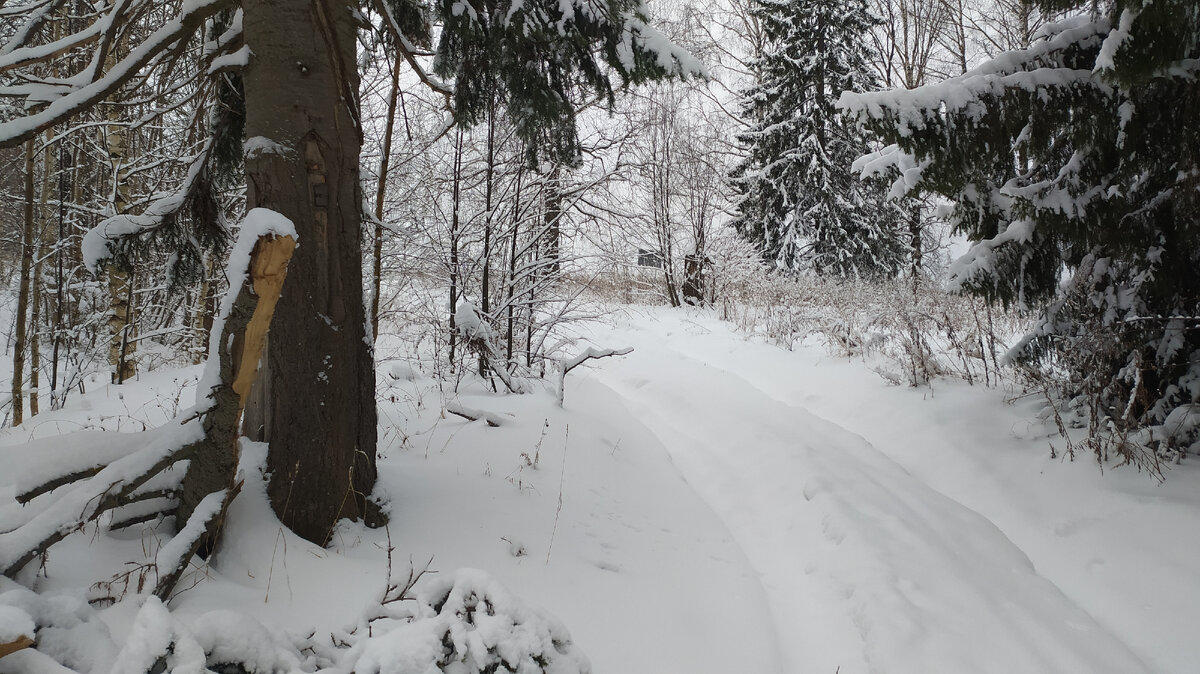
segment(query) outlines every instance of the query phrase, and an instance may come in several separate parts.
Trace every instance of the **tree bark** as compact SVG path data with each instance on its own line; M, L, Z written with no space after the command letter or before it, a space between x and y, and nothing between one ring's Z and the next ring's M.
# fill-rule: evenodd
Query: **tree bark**
M457 337L456 316L459 293L459 252L462 163L463 149L462 145L463 137L462 128L456 130L452 180L452 209L449 233L450 256L449 261L449 363L452 371L455 367Z
M401 93L399 79L400 70L403 64L403 57L399 52L393 65L391 88L386 117L385 132L376 193L374 238L373 243L373 292L371 304L372 338L377 341L379 328L379 312L381 289L382 263L383 215L397 105Z
M132 270L121 269L111 263L107 268L110 311L108 319L109 337L109 360L112 383L120 384L136 376L136 364L132 354L134 347L132 331L133 308L132 304L133 278ZM129 201L127 180L128 130L120 118L119 94L114 94L110 99L110 106L107 118L108 124L104 138L112 169L113 191L113 214L122 214L129 208ZM117 48L109 52L105 68L110 68L118 62L118 52L123 49Z
M15 344L13 354L13 370L11 396L13 427L23 423L23 392L25 357L27 345L27 322L31 285L31 271L34 247L34 139L25 143L25 181L24 221L18 297L15 326Z
M368 498L376 479L376 423L374 366L363 301L362 244L362 196L359 181L360 132L354 3L343 0L245 0L243 34L254 54L245 72L247 138L268 138L273 144L247 155L248 207L267 207L291 219L300 237L272 326L277 338L268 340L264 367L256 384L262 403L246 409L246 426L268 441L269 498L281 521L300 536L322 545L327 542L337 521L344 517L378 523L379 510Z
M50 242L47 237L50 220L47 209L51 190L51 177L54 172L53 160L52 131L45 134L46 143L43 153L42 181L38 215L39 225L34 253L35 259L31 283L31 309L29 342L30 346L30 379L29 400L30 416L39 415L40 395L40 375L41 359L39 333L42 317L42 285L43 263L45 259L44 251Z

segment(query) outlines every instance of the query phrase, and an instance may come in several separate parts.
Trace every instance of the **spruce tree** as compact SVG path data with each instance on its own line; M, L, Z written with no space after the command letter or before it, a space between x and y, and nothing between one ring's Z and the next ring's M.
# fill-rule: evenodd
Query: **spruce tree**
M842 105L895 146L872 164L910 167L907 185L954 201L953 222L975 245L952 269L952 284L1002 304L1040 309L1040 322L1009 354L1011 359L1049 359L1068 374L1065 396L1085 404L1094 431L1110 430L1126 459L1156 461L1146 448L1197 447L1200 394L1200 136L1200 8L1194 0L1115 0L1102 12L1095 2L1039 0L1039 9L1047 12L1077 10L1074 16L1045 27L1030 48L1002 54L958 78L916 90L845 96Z
M839 115L834 103L841 92L864 92L878 87L869 65L868 31L876 24L864 0L758 0L754 12L761 22L767 42L763 56L755 63L758 82L744 93L742 111L753 127L738 138L748 149L748 156L733 172L734 185L742 195L735 228L758 247L766 261L792 273L807 270L845 276L891 276L897 272L905 251L899 233L897 205L887 202L880 185L858 181L850 171L853 161L867 150L865 135Z

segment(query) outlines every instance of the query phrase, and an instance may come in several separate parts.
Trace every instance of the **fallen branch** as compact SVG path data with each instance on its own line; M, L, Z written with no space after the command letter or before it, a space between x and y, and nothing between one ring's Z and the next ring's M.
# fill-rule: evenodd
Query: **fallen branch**
M206 538L212 529L218 527L223 521L228 508L234 497L239 493L243 483L239 481L231 488L211 493L193 510L185 526L169 541L160 549L155 561L160 573L154 594L164 602L168 600L175 586L186 570L192 558L204 543ZM161 573L164 568L169 569L165 574Z
M634 347L626 347L619 349L608 349L600 350L593 348L589 348L571 359L560 361L557 402L559 407L563 407L565 394L565 377L567 373L589 360L617 356L622 356L632 352Z
M108 466L104 464L73 472L57 477L16 495L15 500L24 506L38 496L52 491L60 487L93 477Z
M471 421L483 420L491 427L498 427L504 425L507 421L501 416L485 411L463 406L459 403L451 402L446 405L445 411L451 414L465 418Z
M195 449L203 444L203 432L198 419L191 419L178 425L156 430L160 436L135 453L115 461L79 486L65 494L27 523L10 532L0 534L0 573L11 578L26 564L47 551L53 545L109 510L125 504L131 495L149 480L176 462L191 457Z

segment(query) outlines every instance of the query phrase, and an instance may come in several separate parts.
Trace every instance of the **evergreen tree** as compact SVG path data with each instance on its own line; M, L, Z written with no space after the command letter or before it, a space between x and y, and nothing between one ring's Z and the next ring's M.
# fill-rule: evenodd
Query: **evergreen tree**
M1087 402L1093 431L1113 430L1126 459L1155 459L1139 448L1185 447L1195 442L1200 410L1200 165L1200 6L1193 0L1114 0L1103 13L1096 2L1038 1L1041 11L1081 10L1075 16L1047 26L1030 48L1006 53L959 77L920 90L845 96L843 106L896 146L872 163L908 167L909 186L953 199L956 228L976 243L952 270L954 284L997 302L1042 310L1037 327L1010 352L1010 358L1051 358L1070 374L1066 396Z
M765 260L792 272L806 270L846 276L894 276L905 252L900 239L897 206L886 201L880 184L859 182L851 173L851 163L868 149L864 134L838 114L834 103L841 91L862 92L878 87L869 65L868 33L875 23L864 0L758 0L755 10L767 40L763 55L756 63L758 82L744 93L742 112L754 125L738 139L749 148L749 156L734 170L733 181L742 195L736 229L759 247Z

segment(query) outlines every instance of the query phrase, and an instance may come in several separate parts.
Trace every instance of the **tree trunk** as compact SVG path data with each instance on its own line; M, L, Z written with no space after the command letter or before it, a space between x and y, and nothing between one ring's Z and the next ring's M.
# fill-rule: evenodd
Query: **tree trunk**
M110 311L108 319L109 337L109 360L112 382L119 384L136 376L136 365L132 355L134 342L131 334L133 314L132 300L133 274L110 263L107 268ZM121 105L110 105L108 116L109 123L104 139L112 168L113 184L113 214L123 214L128 208L128 187L126 183L126 163L128 151L128 130L120 121ZM118 49L109 52L109 60L105 67L112 67L117 61Z
M52 329L52 344L50 386L51 409L61 408L58 386L59 378L60 350L62 339L64 316L65 294L64 247L62 243L66 237L66 224L65 217L68 171L74 164L71 153L65 142L59 142L57 230L57 242L55 248L55 295L54 318Z
M481 295L481 311L484 316L490 316L490 296L493 212L493 186L495 178L495 125L495 95L489 98L487 125L486 165L485 182L485 212L480 297ZM486 378L486 359L481 352L479 359L479 375Z
M561 222L563 214L562 201L561 164L555 163L546 178L544 197L545 241L542 258L548 262L547 272L552 279L557 280L561 266Z
M398 53L393 66L391 90L388 102L383 146L376 192L374 237L373 242L373 292L371 304L372 338L377 340L379 328L379 310L381 290L382 263L383 215L397 105L400 94L399 74L403 64L403 56Z
M31 286L31 270L34 251L33 241L34 237L34 139L25 143L25 184L24 221L18 297L15 326L15 344L13 354L13 371L11 397L13 427L23 423L23 392L25 357L27 345L27 318Z
M455 367L455 361L457 340L456 313L459 294L459 249L462 163L462 149L463 134L460 127L456 132L455 149L452 180L452 209L449 233L450 256L449 261L449 362L452 372Z
M264 366L257 383L262 403L246 410L246 425L268 441L269 498L281 521L300 536L317 543L326 544L339 518L379 520L378 507L368 500L376 479L376 423L374 366L362 294L362 198L359 181L360 128L354 3L343 0L245 0L243 34L254 54L245 72L246 137L270 140L252 144L246 160L248 206L274 209L294 222L300 238L272 325L277 338L269 340Z
M204 498L214 492L224 489L236 494L236 475L239 456L239 424L263 351L267 333L273 317L296 242L290 237L272 237L259 238L252 253L248 281L236 290L236 299L223 327L220 352L213 355L218 359L221 386L213 392L213 399L204 419L205 438L201 455L191 461L181 485L176 521L181 529ZM197 540L196 552L207 558L217 544L222 517L209 522L205 535Z
M924 243L922 213L919 205L914 204L908 215L908 230L910 239L911 255L911 273L914 289L919 285L923 266L923 247Z
M520 225L520 210L523 170L518 168L514 195L511 237L507 276L505 281L506 295L505 299L507 319L506 342L506 365L512 367L514 360L514 298L515 294L518 244Z
M43 152L42 182L38 213L39 226L34 253L35 260L31 282L31 329L29 337L30 349L30 384L29 395L30 417L39 414L40 394L40 375L41 359L39 333L42 316L42 285L43 263L45 259L44 251L50 242L47 236L50 220L48 209L51 187L51 177L54 172L52 145L53 132L48 131L45 135L46 143Z

